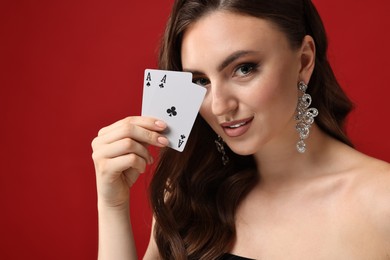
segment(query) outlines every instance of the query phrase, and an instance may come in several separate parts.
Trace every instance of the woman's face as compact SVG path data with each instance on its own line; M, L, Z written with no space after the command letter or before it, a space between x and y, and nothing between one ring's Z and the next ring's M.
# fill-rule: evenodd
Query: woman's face
M298 82L305 79L302 75L301 49L292 50L286 36L270 22L263 19L222 11L216 11L205 16L190 26L184 34L181 51L183 70L193 72L193 82L203 86L208 90L200 111L202 116L217 134L221 135L229 147L235 152L242 155L254 154L264 149L272 149L277 146L286 147L291 143L293 149L298 138L294 118L299 94L297 86Z

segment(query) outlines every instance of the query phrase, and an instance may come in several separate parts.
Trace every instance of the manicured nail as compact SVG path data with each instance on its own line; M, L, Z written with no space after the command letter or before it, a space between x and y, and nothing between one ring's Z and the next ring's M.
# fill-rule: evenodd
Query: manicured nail
M156 122L155 120L155 125L159 127L160 128L166 128L166 123L162 121L158 120Z
M168 139L164 137L161 136L157 138L157 141L161 144L165 146L167 146L169 143Z

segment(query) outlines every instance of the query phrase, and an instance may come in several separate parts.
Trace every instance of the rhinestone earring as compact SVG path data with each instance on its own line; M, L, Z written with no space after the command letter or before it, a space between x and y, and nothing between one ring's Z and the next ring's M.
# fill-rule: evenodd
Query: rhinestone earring
M229 158L226 154L225 148L224 146L224 142L222 138L218 134L218 138L219 139L215 140L215 142L218 152L220 152L222 156L222 163L224 166L228 164L229 160Z
M300 140L298 142L296 146L298 152L303 154L306 150L306 145L304 141L309 135L311 126L314 122L314 118L319 114L318 110L315 108L308 108L312 102L312 97L308 94L306 92L308 86L302 81L298 85L299 90L302 92L302 96L298 98L297 113L295 120L297 121L296 128L297 132L298 130Z

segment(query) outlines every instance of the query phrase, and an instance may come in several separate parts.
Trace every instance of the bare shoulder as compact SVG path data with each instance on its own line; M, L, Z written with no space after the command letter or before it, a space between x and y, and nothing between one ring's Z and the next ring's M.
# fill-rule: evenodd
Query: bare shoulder
M390 199L390 164L388 163L366 155L362 155L358 162L353 169L354 172L356 172L356 176L355 180L357 185L362 192L368 192L373 195L379 196L378 199L382 197L386 197ZM390 200L387 200L389 205L390 204Z
M362 216L365 216L383 236L390 251L390 164L386 162L365 155L361 155L353 170L354 174L353 183L351 186L351 199L355 199L355 204L361 211Z

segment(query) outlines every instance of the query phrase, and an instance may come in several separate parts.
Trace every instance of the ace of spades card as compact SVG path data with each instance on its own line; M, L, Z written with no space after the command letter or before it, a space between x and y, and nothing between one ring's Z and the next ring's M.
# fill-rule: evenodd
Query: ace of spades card
M192 82L192 73L187 72L173 71L162 70L152 69L146 69L144 73L143 99L142 102L142 115L149 114L148 110L154 108L150 104L152 98L156 95L161 95L164 91L166 86L172 83L180 81L181 82Z
M189 137L193 125L204 97L206 93L206 89L196 84L192 83L192 74L188 72L184 72L160 70L155 70L147 69L145 71L142 110L142 115L153 117L164 121L168 125L167 129L163 134L168 138L170 147L180 152L183 151Z

